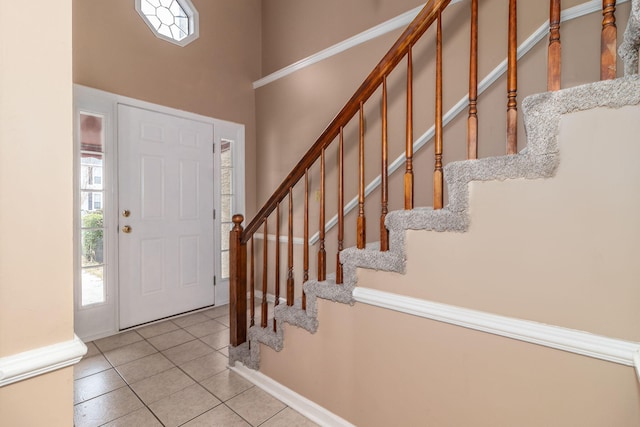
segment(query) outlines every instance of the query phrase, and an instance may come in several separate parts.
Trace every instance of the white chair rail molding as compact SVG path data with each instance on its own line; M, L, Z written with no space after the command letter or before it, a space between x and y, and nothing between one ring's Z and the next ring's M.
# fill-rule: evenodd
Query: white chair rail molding
M72 340L62 342L51 345L38 348L13 355L0 358L0 387L11 384L67 367L72 366L80 361L87 351L87 347L75 334Z

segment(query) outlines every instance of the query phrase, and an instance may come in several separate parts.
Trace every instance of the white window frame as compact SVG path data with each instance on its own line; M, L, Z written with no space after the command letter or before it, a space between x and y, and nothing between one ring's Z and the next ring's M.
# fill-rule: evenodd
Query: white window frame
M231 153L233 165L232 174L232 182L234 194L232 205L233 209L232 216L236 214L242 214L245 218L244 227L248 218L246 218L245 209L245 171L244 167L245 163L244 136L244 126L236 132L230 126L218 126L218 128L214 128L214 137L216 141L216 152L214 158L215 178L220 185L221 183L221 141L231 141ZM218 301L218 297L222 292L217 293L221 286L228 288L229 278L221 278L222 267L221 265L222 257L221 255L216 258L216 274L217 278L216 299L216 305L229 303L227 293L223 299ZM214 249L218 255L222 253L222 244L221 239L230 237L222 235L222 230L221 211L216 214L215 226L219 236L216 240ZM215 186L215 200L221 201L221 185Z
M117 187L117 177L114 160L117 159L116 145L117 115L114 106L110 101L98 93L75 85L74 90L74 220L74 281L75 333L85 340L91 340L112 334L117 331L117 302L118 298L117 273L117 214L115 191ZM105 302L82 306L81 230L80 199L81 150L80 143L80 113L96 114L103 117L103 141L102 196L102 206L104 222L103 243Z
M177 45L183 47L189 44L199 38L199 14L193 3L189 0L175 0L182 8L186 12L189 19L189 27L191 31L186 37L179 41L175 39L159 33L152 23L148 19L142 10L141 4L142 0L135 0L135 9L142 19L152 32L158 38Z

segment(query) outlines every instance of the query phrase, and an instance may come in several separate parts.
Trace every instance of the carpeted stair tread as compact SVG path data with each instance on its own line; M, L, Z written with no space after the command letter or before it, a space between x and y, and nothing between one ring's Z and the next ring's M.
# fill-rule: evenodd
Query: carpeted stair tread
M640 104L640 79L638 75L638 50L640 46L640 0L633 0L631 16L619 53L625 63L625 77L613 80L602 81L557 91L538 94L525 98L521 108L523 112L528 146L518 154L455 162L445 165L444 176L448 191L449 203L445 208L438 210L428 207L389 212L385 221L390 237L390 251L379 252L379 242L374 242L362 249L350 248L341 251L340 258L343 265L343 285L335 285L335 274L329 275L325 281L310 280L303 284L307 302L306 310L301 309L301 299L296 299L294 306L279 305L275 309L275 317L278 321L276 332L271 328L249 328L250 345L246 343L230 350L230 365L238 360L255 369L259 366L259 343L263 343L279 351L283 344L283 324L288 323L304 328L313 333L317 330L317 298L354 305L353 292L357 279L356 268L363 268L404 273L405 266L405 236L407 230L426 230L440 232L466 232L469 225L469 183L473 181L490 181L523 178L528 179L550 178L555 174L560 160L557 142L560 119L564 114L601 107L617 108Z

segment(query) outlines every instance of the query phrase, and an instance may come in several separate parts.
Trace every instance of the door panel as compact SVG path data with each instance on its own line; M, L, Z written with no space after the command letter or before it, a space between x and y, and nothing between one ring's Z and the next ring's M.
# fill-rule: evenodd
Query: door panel
M124 105L118 105L119 128L118 149L119 204L120 212L129 211L129 216L120 215L119 250L120 329L214 304L214 235L213 206L214 186L213 163L213 125ZM131 227L129 233L122 231L125 226Z

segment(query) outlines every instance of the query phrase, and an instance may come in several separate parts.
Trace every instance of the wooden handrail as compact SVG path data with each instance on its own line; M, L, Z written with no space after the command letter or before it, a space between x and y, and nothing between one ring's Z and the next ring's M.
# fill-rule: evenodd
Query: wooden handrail
M289 188L295 185L304 175L306 170L311 167L320 156L322 150L329 146L338 135L340 128L345 126L358 111L361 103L366 101L378 88L382 84L382 79L392 71L404 57L412 46L413 46L447 6L451 0L430 0L398 39L388 52L367 77L354 94L306 153L246 227L242 233L241 242L245 244L276 207L288 194Z
M430 0L423 9L365 80L358 89L243 231L241 214L233 217L234 226L230 234L230 340L233 347L246 342L247 243L250 242L250 325L255 327L255 288L254 234L263 231L262 293L260 327L266 330L268 323L268 271L273 268L275 299L274 307L279 304L280 296L281 221L280 206L288 196L286 291L288 307L294 306L295 287L293 264L293 194L295 185L304 184L302 285L309 280L310 243L309 238L309 171L319 160L320 188L316 197L319 204L319 221L316 281L333 281L327 272L326 225L326 149L337 139L337 164L337 222L338 226L335 280L336 285L343 284L344 276L340 257L344 244L344 170L344 128L358 117L357 173L357 189L356 248L365 249L367 240L365 208L366 196L370 190L365 187L365 102L381 87L381 194L379 223L380 239L380 251L389 250L389 234L384 222L389 211L388 166L389 139L388 134L387 77L402 60L407 59L406 114L404 196L404 209L413 209L414 190L413 145L413 46L431 25L435 23L435 94L433 198L433 209L442 209L444 204L443 149L443 128L447 121L443 115L443 51L442 12L452 0ZM518 121L517 102L518 89L517 82L517 0L508 0L509 11L507 77L507 154L516 154ZM467 156L471 159L477 158L478 138L477 106L479 90L478 81L478 0L471 0L469 80L467 131ZM550 0L549 37L547 72L549 90L560 89L561 50L560 39L561 0ZM614 78L616 68L614 52L616 31L615 22L615 0L603 0L602 45L601 67L604 78ZM268 247L268 223L275 221L274 261L269 268ZM302 288L301 308L306 311L306 294ZM279 325L274 316L270 328L276 333Z

